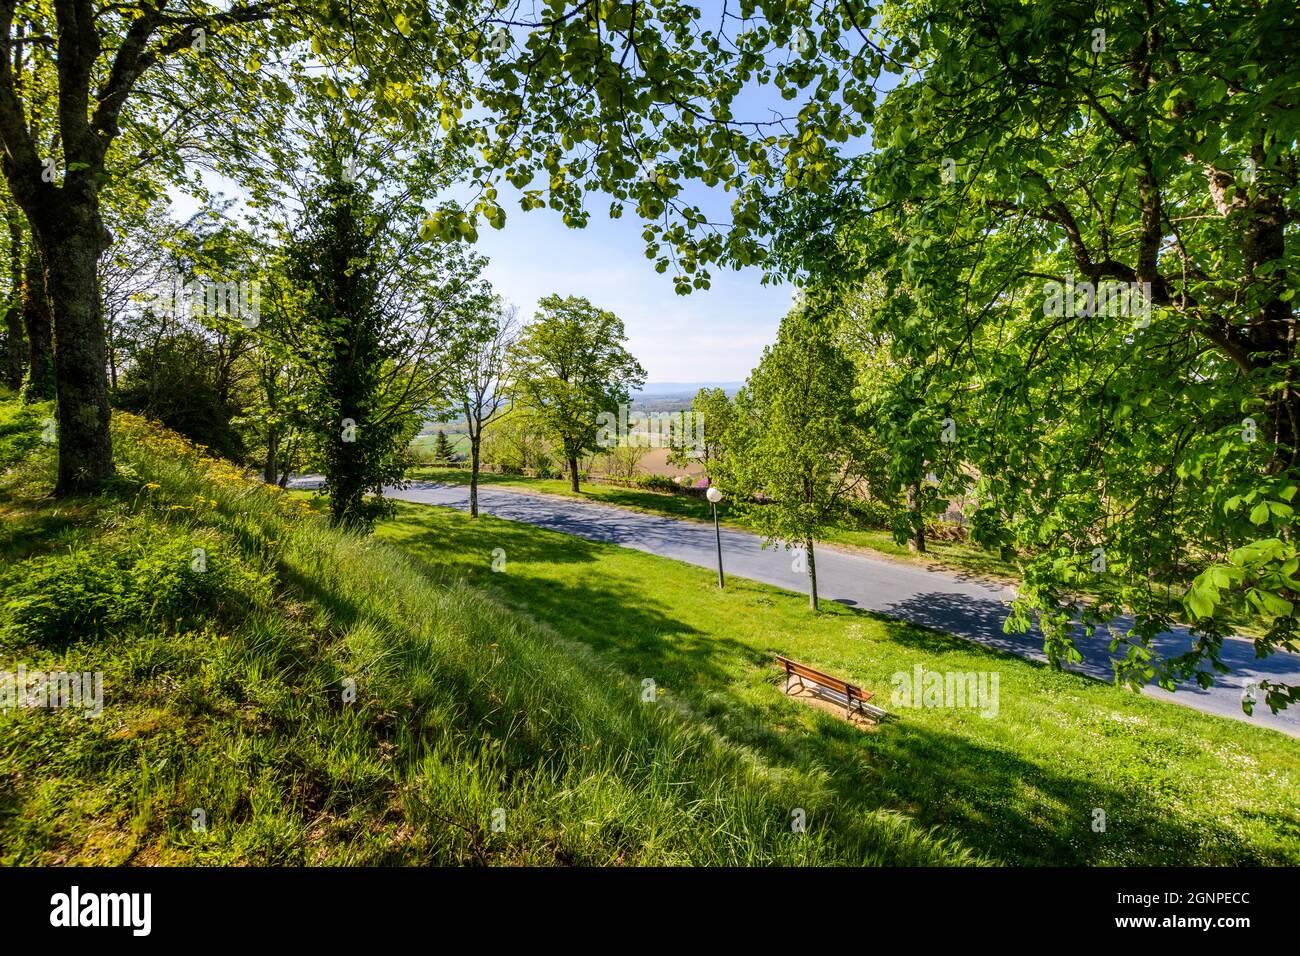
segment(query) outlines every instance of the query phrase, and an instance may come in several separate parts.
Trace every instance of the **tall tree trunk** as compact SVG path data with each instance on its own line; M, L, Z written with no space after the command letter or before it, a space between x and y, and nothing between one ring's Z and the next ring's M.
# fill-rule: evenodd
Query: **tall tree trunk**
M477 434L471 436L471 467L470 490L470 513L472 519L478 516L478 485L480 466L480 441L481 431Z
M10 242L10 291L5 318L7 341L7 383L12 391L16 392L22 388L27 351L22 306L22 229L18 211L11 205L7 213Z
M335 525L360 529L367 527L363 511L365 479L364 464L356 438L356 431L364 427L364 422L346 428L341 422L335 426L334 436L331 440L332 453L327 456L327 479L330 489L329 496L332 521ZM356 413L351 411L355 397L349 393L345 395L340 403L346 421L357 422Z
M913 482L907 489L907 504L909 521L912 529L912 533L909 539L909 549L916 553L926 553L926 540L924 519L920 509L921 491L919 482Z
M277 460L279 440L279 429L277 424L268 424L266 441L267 447L266 460L264 468L264 482L269 485L277 484Z
M580 491L579 490L578 456L570 454L567 459L567 462L569 470L571 486L571 490L576 493Z
M54 315L54 360L59 438L58 496L93 491L113 473L109 399L105 372L106 352L98 280L98 260L107 240L95 198L62 204L37 230L46 267L47 288Z
M106 343L110 389L115 391L118 386L118 368L116 358L116 347L114 322L110 316L106 324Z
M814 542L810 537L805 543L808 575L809 579L809 602L810 610L818 611L818 598L814 546Z
M6 383L11 391L17 392L22 387L25 367L24 354L26 350L26 343L20 302L15 299L10 301L5 311L6 351Z
M46 285L45 269L34 241L28 249L24 270L22 297L22 314L28 342L28 355L27 372L23 393L27 401L43 401L55 398L55 373L53 353L53 317Z

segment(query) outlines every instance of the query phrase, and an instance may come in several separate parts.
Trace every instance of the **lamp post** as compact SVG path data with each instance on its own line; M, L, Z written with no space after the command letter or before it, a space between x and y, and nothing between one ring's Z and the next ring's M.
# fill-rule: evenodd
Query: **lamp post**
M717 505L723 497L721 493L716 487L710 486L706 492L706 497L711 505L715 529L715 538L717 546L718 581L720 589L725 587L723 569L719 524L717 510Z

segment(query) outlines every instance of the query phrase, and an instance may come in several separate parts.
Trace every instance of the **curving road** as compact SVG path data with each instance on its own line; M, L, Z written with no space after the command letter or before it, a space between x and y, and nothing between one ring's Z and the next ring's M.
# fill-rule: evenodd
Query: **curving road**
M816 550L819 597L924 625L1028 658L1045 661L1039 633L1005 634L1002 629L1013 588L957 572L934 570L823 546ZM601 542L606 542L709 568L717 567L713 526L562 497L487 486L479 488L479 507L483 513ZM1300 737L1300 706L1273 716L1261 703L1250 718L1241 709L1241 696L1248 682L1264 679L1300 684L1300 656L1281 652L1263 660L1255 659L1252 642L1233 638L1226 642L1222 657L1232 670L1207 690L1186 683L1174 694L1151 685L1144 689L1149 695ZM807 594L807 574L794 571L791 554L780 548L763 548L759 535L724 528L721 533L725 572ZM416 481L404 489L388 488L384 493L399 500L468 509L468 486ZM1080 638L1077 643L1085 661L1071 668L1108 682L1113 680L1107 637ZM1163 657L1181 652L1191 640L1182 630L1164 634L1153 646ZM311 487L319 480L308 476L291 483L294 487Z

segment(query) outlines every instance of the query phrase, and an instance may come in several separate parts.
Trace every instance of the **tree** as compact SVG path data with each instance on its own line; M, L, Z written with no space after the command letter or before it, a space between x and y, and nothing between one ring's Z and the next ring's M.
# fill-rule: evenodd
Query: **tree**
M733 406L724 389L702 387L693 398L689 416L685 416L683 427L685 434L672 436L668 463L683 466L698 462L708 474L722 462L725 449L724 439L732 418ZM702 434L702 442L697 440Z
M931 445L944 420L955 430L955 452L977 475L973 532L987 544L1014 548L1026 557L1011 626L1041 625L1052 662L1076 660L1075 625L1091 631L1130 614L1134 625L1113 631L1120 678L1134 684L1213 683L1224 639L1242 622L1254 624L1259 654L1298 647L1294 499L1300 486L1294 260L1300 73L1285 36L1294 8L1280 1L1197 8L1160 2L1120 15L1086 4L955 6L938 26L932 4L888 3L891 49L915 67L874 113L875 154L855 164L836 195L782 197L768 211L785 225L782 243L821 284L880 277L888 304L873 323L907 373L885 389L894 408L890 438ZM1195 639L1185 653L1163 658L1154 640L1181 620L1193 626ZM1260 687L1273 709L1300 698L1300 689L1265 680Z
M828 145L864 132L884 51L870 42L849 71L864 26L853 9L791 5L723 17L717 30L701 24L699 8L670 0L625 4L535 4L532 12L481 2L298 4L283 0L238 0L225 6L167 0L143 5L75 0L19 4L0 3L0 30L7 54L0 76L0 130L4 176L31 225L45 264L61 356L54 356L61 428L59 494L91 490L112 471L107 392L102 373L106 352L96 293L97 261L111 239L103 227L102 200L111 193L156 191L161 181L186 181L202 190L191 156L229 172L247 173L252 142L271 155L287 147L280 113L303 78L325 67L347 75L326 77L330 94L357 129L380 120L403 132L401 146L427 141L439 125L453 151L472 151L479 188L470 206L442 208L426 222L428 236L473 238L479 218L499 228L505 218L495 187L506 180L522 191L522 208L556 207L574 227L586 224L583 194L600 188L614 196L611 217L631 206L646 222L647 249L661 271L674 264L679 291L708 287L707 261L755 262L762 248L759 213L763 189L829 182L838 164ZM752 120L735 117L734 105L747 85L771 81L786 91L813 89L815 105ZM723 186L738 194L729 234L680 196L686 178ZM536 176L550 185L529 189Z
M22 388L28 357L28 350L24 325L22 303L23 220L20 211L11 203L5 206L5 216L9 241L9 289L3 306L5 317L4 323L6 364L6 380L11 391L17 392Z
M472 340L491 294L480 276L484 260L448 246L417 258L416 222L410 208L400 203L379 206L359 178L326 178L305 208L298 233L288 246L288 278L301 311L274 331L290 341L295 360L306 370L300 425L313 436L322 459L334 522L367 529L384 505L364 500L368 493L382 499L384 485L401 481L407 461L406 450L429 408L446 408L451 402L452 374L468 338Z
M630 482L635 479L640 470L640 463L649 451L649 446L633 441L625 441L607 450L604 457L606 473L609 477Z
M146 159L168 135L168 120L184 132L197 90L168 117L170 97L148 89L169 62L219 28L265 19L271 8L259 3L220 11L186 7L97 5L89 0L61 0L19 8L11 1L0 5L0 32L7 50L0 76L0 140L5 150L0 165L9 189L31 226L52 307L55 349L53 360L59 434L59 494L92 490L112 472L105 348L98 283L98 258L111 240L104 225L100 200L110 180L109 153L127 127L127 137ZM124 110L133 95L151 105L132 112Z
M481 454L483 462L493 463L504 469L522 473L532 470L539 472L550 468L552 462L543 427L527 409L516 403L497 416L485 431Z
M597 449L598 416L630 401L630 393L644 384L645 371L623 346L626 338L623 322L611 312L595 307L586 298L552 295L541 299L534 321L525 328L511 353L510 374L511 392L526 406L564 456L573 492L579 491L579 458Z
M439 429L436 435L434 446L433 455L435 463L445 465L450 463L453 455L452 447L446 435L445 431Z
M504 380L508 358L518 339L517 310L512 306L507 306L498 299L491 304L489 327L467 350L455 373L456 391L466 423L470 447L470 517L478 516L478 487L484 430L509 409Z
M809 607L818 608L815 541L847 515L872 451L853 400L854 365L839 343L837 326L828 307L800 303L782 320L776 343L765 350L760 363L736 398L732 427L726 436L728 451L720 469L722 481L731 486L737 508L751 519L755 528L768 540L802 546L809 582Z
M290 251L290 276L305 297L303 310L306 326L299 338L301 359L313 373L306 386L312 429L320 445L333 523L368 529L377 509L365 501L366 493L382 496L384 485L400 480L404 471L402 452L409 440L408 423L402 416L384 413L381 382L385 364L394 358L392 343L384 340L371 201L356 183L328 182L321 190L317 204L307 210L303 231Z

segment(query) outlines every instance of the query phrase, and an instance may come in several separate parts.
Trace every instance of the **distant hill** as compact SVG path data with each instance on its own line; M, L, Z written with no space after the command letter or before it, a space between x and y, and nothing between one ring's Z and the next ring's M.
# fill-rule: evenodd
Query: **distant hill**
M655 398L684 395L692 397L697 393L700 388L721 388L730 396L734 396L744 382L649 382L639 392L635 393L634 398L651 397Z

